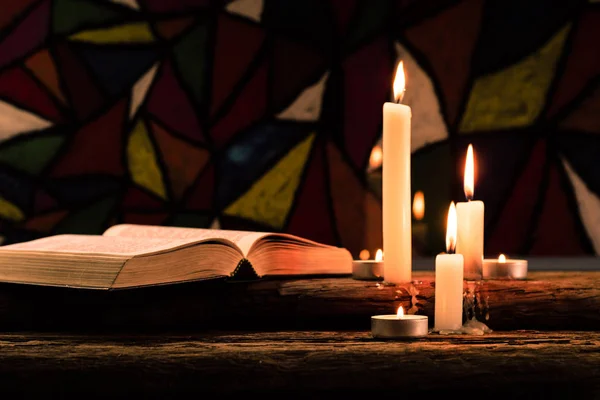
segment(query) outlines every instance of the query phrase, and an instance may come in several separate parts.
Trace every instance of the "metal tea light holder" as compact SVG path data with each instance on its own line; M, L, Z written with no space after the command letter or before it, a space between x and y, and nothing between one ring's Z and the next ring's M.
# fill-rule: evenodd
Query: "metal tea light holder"
M403 308L399 307L397 314L383 315L376 315L371 317L371 332L373 337L379 339L396 339L405 340L419 338L427 336L429 332L428 327L428 317L423 315L404 315Z
M377 281L383 280L384 276L384 263L382 259L383 255L382 250L378 250L374 260L354 260L353 263L352 274L352 278L358 280Z
M482 278L485 280L522 280L527 278L528 266L527 260L519 259L507 259L502 253L498 259L484 259L482 267Z

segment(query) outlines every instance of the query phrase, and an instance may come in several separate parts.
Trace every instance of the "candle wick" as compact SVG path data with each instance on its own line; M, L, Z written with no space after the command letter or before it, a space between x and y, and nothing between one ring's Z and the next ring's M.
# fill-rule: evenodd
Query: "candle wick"
M401 104L405 93L406 89L402 89L402 90L397 97L396 102L397 104Z

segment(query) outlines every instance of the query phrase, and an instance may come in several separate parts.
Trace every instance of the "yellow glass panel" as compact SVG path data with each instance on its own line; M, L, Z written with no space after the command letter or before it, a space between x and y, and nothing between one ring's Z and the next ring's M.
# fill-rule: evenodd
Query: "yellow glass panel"
M147 23L131 23L133 24L128 24L93 30L83 31L70 36L70 39L74 41L82 41L101 44L112 43L141 43L154 41L154 37Z
M312 134L296 146L271 169L260 178L252 187L225 210L225 214L241 217L278 228L283 227L294 198L308 156L315 136Z
M518 63L498 72L480 77L474 84L460 128L463 133L485 130L525 126L531 124L537 117L544 106L547 91L555 71L556 62L560 55L571 24L567 25L557 33L541 48Z
M22 221L25 217L23 212L18 207L7 200L1 197L0 198L0 214L3 218L15 221Z
M135 126L129 137L127 148L128 161L129 171L133 181L143 187L163 198L166 198L166 191L162 175L156 156L154 147L150 139L144 122L140 120Z

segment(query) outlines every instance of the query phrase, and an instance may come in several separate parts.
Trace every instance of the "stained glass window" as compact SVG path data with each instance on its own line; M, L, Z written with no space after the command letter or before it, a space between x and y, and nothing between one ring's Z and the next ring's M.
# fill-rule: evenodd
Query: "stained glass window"
M123 222L288 232L349 248L356 257L361 249L381 247L381 202L379 172L369 168L369 156L381 137L382 105L391 98L392 73L399 58L405 61L408 85L404 102L412 107L412 190L425 193L427 234L418 248L425 255L443 251L445 218L449 200L462 201L462 166L466 145L473 143L479 163L475 197L486 202L486 253L570 255L600 253L600 140L600 6L595 2L491 1L243 0L228 1L206 0L24 0L5 5L0 16L0 232L6 244L58 233L100 233L110 225Z

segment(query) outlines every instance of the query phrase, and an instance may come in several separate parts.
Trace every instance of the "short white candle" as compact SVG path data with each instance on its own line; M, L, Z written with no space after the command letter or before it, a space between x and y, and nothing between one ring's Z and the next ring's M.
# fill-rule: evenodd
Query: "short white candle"
M464 178L464 189L467 202L458 202L456 206L458 221L458 227L456 249L456 253L464 255L464 278L468 280L480 280L482 277L483 253L484 245L484 205L483 201L473 201L474 189L474 165L473 146L469 145L466 158Z
M411 191L411 168L410 164L411 150L411 110L408 106L396 103L386 102L383 107L383 151L382 202L384 266L385 281L392 283L405 283L411 281L412 265ZM394 84L394 96L397 102L401 101L404 90L404 75L402 61L397 68Z
M528 264L527 260L521 259L507 259L503 253L496 259L484 259L483 264L483 271L482 275L483 279L526 279L527 277Z
M402 307L399 307L397 314L377 315L371 317L371 330L373 337L377 338L392 339L406 339L422 337L428 335L428 317L423 315L405 315Z
M447 254L438 254L435 261L435 292L434 331L449 330L458 330L462 327L463 309L463 276L464 260L462 254L453 254L455 249L457 229L457 220L454 202L452 202L449 209L447 226L446 241Z
M364 249L359 256L360 260L353 260L352 278L358 280L381 280L384 276L384 272L383 253L381 249L377 250L374 260L368 260L369 254L368 250ZM367 259L361 259L366 256Z

